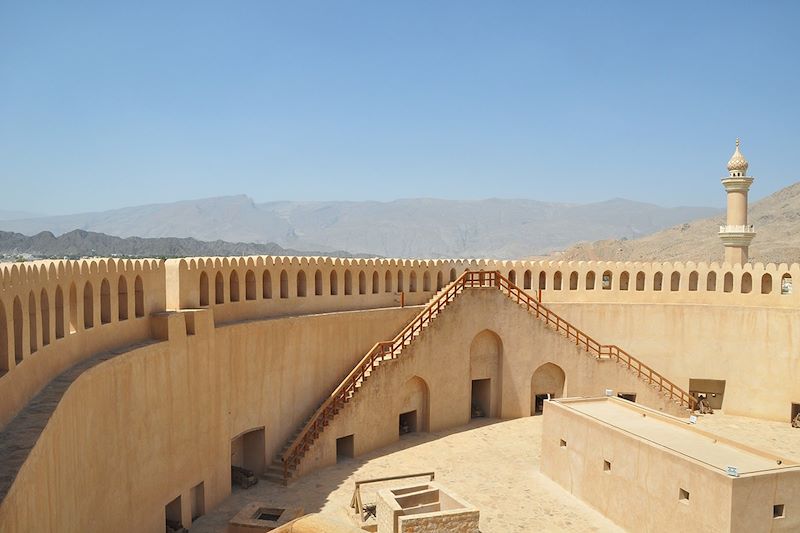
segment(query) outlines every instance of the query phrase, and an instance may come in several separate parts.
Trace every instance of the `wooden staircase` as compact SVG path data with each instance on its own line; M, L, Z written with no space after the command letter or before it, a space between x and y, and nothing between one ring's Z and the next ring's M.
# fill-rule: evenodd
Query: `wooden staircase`
M599 360L612 360L622 365L667 398L688 410L694 410L696 400L689 394L637 359L615 345L602 345L542 304L534 297L518 287L497 271L466 271L460 277L437 293L420 313L391 340L376 343L317 409L297 430L263 473L263 479L285 484L294 476L302 459L328 424L353 398L358 390L377 369L399 357L404 347L408 346L445 308L452 301L466 289L496 288L549 327Z

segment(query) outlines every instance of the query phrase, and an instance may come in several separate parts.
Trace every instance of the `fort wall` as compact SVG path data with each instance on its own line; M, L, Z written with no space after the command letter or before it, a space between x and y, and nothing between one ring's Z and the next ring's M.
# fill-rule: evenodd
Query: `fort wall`
M792 290L792 281L800 276L798 264L737 265L696 263L585 262L464 260L342 259L315 257L283 257L259 256L235 258L196 258L161 261L104 259L77 261L48 261L0 265L0 428L7 423L44 385L65 369L94 353L128 346L154 337L146 316L163 310L213 308L215 324L297 315L424 304L441 288L466 270L497 270L521 287L541 296L545 304L603 304L603 323L576 317L576 324L604 342L616 342L623 347L637 346L636 337L645 334L638 328L610 336L605 333L619 326L611 309L623 309L617 304L687 304L716 307L703 309L708 330L697 338L725 336L749 353L763 353L762 338L724 316L742 307L766 308L763 323L775 310L800 308L800 291ZM657 350L631 352L653 365L661 365L665 348L673 343L667 334ZM794 377L798 377L797 356L792 348L778 339L773 341L783 348L769 351L779 353ZM748 410L733 402L733 411L782 418L784 410ZM701 345L691 346L692 339L684 339L694 360L709 357ZM735 364L729 370L746 375L749 370ZM680 374L666 376L678 379Z
M0 427L5 427L54 376L97 353L112 351L121 354L81 375L61 399L0 507L0 530L89 530L104 525L120 531L163 530L164 506L178 495L188 501L191 488L203 481L207 509L229 493L231 440L251 430L265 428L265 462L375 342L391 338L436 292L467 269L499 270L601 342L620 345L684 388L689 377L728 379L726 411L784 419L800 376L794 316L799 296L781 280L800 276L797 265L704 265L570 262L428 261L255 257L230 259L62 261L0 266ZM550 363L565 373L564 395L597 395L607 383L622 384L652 406L656 393L611 361L598 362L516 308L496 290L478 289L459 297L401 359L393 362L360 393L375 394L386 387L403 390L389 401L378 424L354 403L352 416L337 419L315 446L317 457L303 469L335 462L335 437L372 425L356 442L356 450L372 449L397 438L399 412L428 409L427 428L438 429L469 420L469 382L474 379L494 379L485 413L506 418L531 414L536 370ZM550 366L541 392L550 392L554 378Z

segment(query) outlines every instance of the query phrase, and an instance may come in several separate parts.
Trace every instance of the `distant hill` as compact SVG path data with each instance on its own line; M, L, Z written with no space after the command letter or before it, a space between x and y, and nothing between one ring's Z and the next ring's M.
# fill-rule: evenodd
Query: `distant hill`
M725 223L724 214L679 225L642 238L629 240L604 240L576 245L553 256L560 259L573 260L650 261L714 261L722 263L724 250L718 235L718 226ZM787 263L800 262L800 183L796 183L750 205L749 222L755 224L756 236L750 247L750 262L783 262Z
M29 235L47 230L57 235L76 229L126 237L190 237L204 241L272 243L285 247L329 253L336 250L349 250L389 257L472 257L519 258L565 248L581 240L643 236L678 223L720 213L719 209L699 207L666 208L622 199L580 205L524 200L495 199L464 201L419 198L382 202L277 202L257 204L244 195L124 208L105 212L0 221L0 229Z
M42 232L30 237L21 234L0 231L0 259L31 258L74 258L90 256L151 257L226 256L253 255L320 255L319 252L286 249L274 243L261 244L245 243L234 243L222 241L205 242L190 238L141 238L137 237L121 238L100 233L74 230L57 237L49 232ZM325 253L337 257L352 257L350 253L339 251Z

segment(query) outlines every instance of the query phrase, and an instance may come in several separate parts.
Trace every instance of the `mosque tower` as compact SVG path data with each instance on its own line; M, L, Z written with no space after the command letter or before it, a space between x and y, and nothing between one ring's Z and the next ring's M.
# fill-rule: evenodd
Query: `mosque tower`
M725 248L725 254L724 261L733 265L746 263L748 259L748 251L749 245L755 236L754 226L748 223L747 215L748 201L748 192L754 178L746 175L749 164L739 149L740 142L737 137L735 151L727 165L729 176L721 180L727 194L727 216L726 225L720 226L719 235Z

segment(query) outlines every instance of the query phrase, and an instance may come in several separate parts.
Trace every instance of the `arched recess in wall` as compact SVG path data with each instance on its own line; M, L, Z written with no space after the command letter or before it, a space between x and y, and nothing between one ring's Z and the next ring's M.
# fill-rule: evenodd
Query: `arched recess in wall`
M60 339L64 337L65 331L65 319L63 289L57 285L55 293L55 338Z
M43 288L40 293L40 304L42 328L42 347L46 346L50 344L50 316L49 299L47 291Z
M636 291L644 291L645 285L645 273L641 271L639 271L636 276Z
M716 291L716 272L712 271L707 274L706 292L707 291L709 292Z
M531 289L532 287L532 273L529 269L524 272L523 279L523 289Z
M352 275L350 270L345 270L344 275L344 295L352 295Z
M255 273L251 270L247 270L245 277L245 300L257 300L257 291Z
M280 274L279 280L280 286L279 290L280 292L280 299L284 299L288 298L289 289L288 286L288 275L286 270L282 270Z
M215 279L215 304L223 304L225 300L224 299L224 278L222 272L217 272Z
M145 313L145 303L143 281L141 277L137 275L134 282L134 313L136 318L144 317Z
M594 271L589 271L586 275L586 282L585 289L588 290L593 290L595 286L595 280L596 276Z
M512 269L512 270L509 271L508 278L511 283L516 284L517 280L516 271Z
M613 281L613 274L608 270L603 273L602 278L602 290L611 290Z
M625 271L623 271L620 275L620 290L625 291L629 290L629 280L630 276L629 272Z
M207 273L203 271L200 273L199 284L199 306L203 307L209 305L209 282ZM120 279L120 285L122 285L124 279L122 276Z
M470 343L471 412L474 417L478 411L482 416L501 417L502 364L503 344L499 336L493 331L486 329L477 334Z
M362 295L367 293L367 284L366 275L364 271L360 271L359 274L359 294Z
M733 291L733 276L731 272L726 272L724 276L723 284L723 288L724 292L729 293Z
M94 307L93 294L93 288L90 282L87 281L84 286L83 297L84 323L84 329L89 329L93 327L94 320L93 311Z
M69 330L70 334L73 334L77 332L78 324L78 307L77 290L76 285L74 282L70 285L69 298L69 325L70 329Z
M397 291L399 292L403 292L404 290L404 279L403 272L398 270L397 275Z
M0 375L10 370L8 348L9 345L8 340L8 321L3 303L0 300Z
M544 401L551 398L559 398L564 396L566 385L566 378L564 370L559 366L553 363L548 362L540 366L533 372L531 380L531 415L537 415L542 413L543 405Z
M442 271L437 272L436 290L438 291L442 289L444 284L444 277Z
M742 277L741 284L741 293L746 294L750 293L752 290L752 278L751 273L745 272Z
M405 383L401 390L399 397L399 401L398 418L400 423L399 428L401 434L405 432L428 432L430 427L430 397L429 388L425 380L418 376L414 376Z
M431 278L430 273L429 271L425 271L423 275L423 291L427 292L431 291Z
M315 289L315 293L314 291L315 296L319 296L323 295L323 278L321 270L316 270L314 279Z
M699 276L697 271L693 271L690 273L689 280L689 288L688 286L689 291L697 291L698 289L698 280Z
M770 294L772 291L772 277L769 273L765 273L762 277L761 282L761 294Z
M372 293L377 295L380 291L379 283L380 281L380 277L377 271L374 271L372 275Z
M417 290L417 275L415 271L410 272L409 281L409 292L416 292Z
M271 274L269 270L265 270L262 275L262 297L265 299L272 299L272 283Z
M124 276L120 276L118 280L117 294L118 306L118 320L122 321L128 319L128 296L127 281ZM201 305L208 305L208 278L206 274L205 279L205 291L201 290L203 289L202 276L201 279L201 288L200 295ZM202 303L204 298L205 304Z
M457 277L456 269L455 268L451 268L450 273L450 282L452 282L456 281Z
M338 275L336 270L332 270L330 274L330 295L338 295Z
M111 322L111 306L110 285L107 279L105 278L101 281L100 296L100 314L101 324L107 324Z
M390 271L387 271L385 274L384 287L386 288L384 289L386 293L392 292L392 275Z
M229 302L237 302L240 300L239 289L239 278L237 270L233 270L230 275L229 282Z
M13 309L12 313L14 336L14 351L16 364L20 364L23 360L23 315L21 302L18 296L14 298L13 305Z
M663 278L663 274L660 272L656 272L654 276L653 286L653 290L656 291L660 291L662 290Z
M676 271L675 271L671 273L670 290L673 292L679 291L680 287L680 273Z
M562 275L561 271L557 271L554 273L553 282L553 290L559 291L562 290Z
M30 291L28 299L28 308L29 330L29 346L31 354L37 351L38 347L37 338L37 311L36 298L33 291Z
M546 272L542 271L541 271L539 274L538 284L538 288L543 290L547 290L547 286L546 279L547 281Z
M307 291L307 281L305 271L301 270L297 272L296 281L296 297L306 297Z
M572 290L577 290L578 286L579 276L577 272L573 272L570 274L570 278L569 289Z

